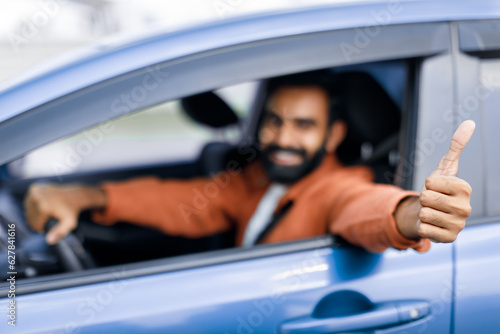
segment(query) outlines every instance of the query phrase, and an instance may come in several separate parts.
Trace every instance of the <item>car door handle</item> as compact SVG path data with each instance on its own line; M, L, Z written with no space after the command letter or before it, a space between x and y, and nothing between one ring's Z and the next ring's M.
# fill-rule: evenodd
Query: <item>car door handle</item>
M305 317L284 323L281 327L280 334L312 333L337 333L349 331L354 331L399 325L420 319L428 315L430 311L430 307L428 303L424 301L399 301L376 304L370 311L344 316L339 316L324 318Z

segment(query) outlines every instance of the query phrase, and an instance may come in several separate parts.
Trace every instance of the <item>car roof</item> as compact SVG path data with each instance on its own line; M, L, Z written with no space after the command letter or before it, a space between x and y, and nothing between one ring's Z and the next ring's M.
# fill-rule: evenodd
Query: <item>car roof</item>
M48 65L26 74L0 88L0 123L43 104L81 89L113 77L165 61L219 48L262 40L295 35L365 26L463 20L493 19L500 18L500 4L495 0L466 1L439 0L435 1L367 2L322 6L285 12L255 15L208 24L173 32L159 31L131 39L107 41L85 48L62 59L56 59ZM387 11L397 7L387 22L381 20L376 14Z

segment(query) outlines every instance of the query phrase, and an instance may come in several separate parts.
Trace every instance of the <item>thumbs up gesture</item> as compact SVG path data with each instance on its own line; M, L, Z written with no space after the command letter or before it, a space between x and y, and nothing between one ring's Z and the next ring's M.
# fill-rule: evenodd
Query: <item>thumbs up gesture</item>
M471 137L475 128L475 123L469 120L463 122L456 131L452 137L449 150L441 160L436 168L426 180L420 195L420 202L421 208L419 214L419 221L417 221L417 229L419 236L428 238L432 241L437 242L453 242L456 238L458 234L465 226L466 218L471 214L470 198L472 189L466 181L456 177L459 166L459 158L461 153Z
M461 124L452 137L450 147L448 151L441 160L436 168L426 180L418 200L408 201L401 206L402 212L395 212L396 223L402 235L410 239L427 238L434 242L450 243L454 241L459 233L465 226L466 219L471 213L470 199L471 193L471 186L465 181L456 177L459 166L459 158L461 153L471 137L475 128L475 122L468 120Z

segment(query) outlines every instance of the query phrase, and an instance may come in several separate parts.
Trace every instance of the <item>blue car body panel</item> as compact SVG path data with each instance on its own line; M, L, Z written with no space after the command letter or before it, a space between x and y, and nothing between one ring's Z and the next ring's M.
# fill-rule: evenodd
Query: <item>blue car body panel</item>
M127 269L117 270L115 281L16 297L19 320L23 333L232 333L275 333L288 321L310 316L321 300L335 292L348 291L364 296L374 304L407 301L424 301L431 311L423 318L378 331L376 333L446 333L450 332L452 300L452 245L435 245L425 255L411 251L388 250L381 254L372 254L352 247L321 248L290 254L134 278L124 279ZM330 301L327 307L338 308L352 301L348 295ZM1 333L17 333L16 329L2 322L0 328ZM354 319L354 328L363 328L363 322ZM6 300L1 300L0 307L6 307ZM339 315L334 321L344 318Z
M456 249L455 292L456 303L454 320L455 324L455 333L459 334L474 333L495 333L500 332L500 223L491 223L487 225L471 226L465 229L461 234L455 245Z

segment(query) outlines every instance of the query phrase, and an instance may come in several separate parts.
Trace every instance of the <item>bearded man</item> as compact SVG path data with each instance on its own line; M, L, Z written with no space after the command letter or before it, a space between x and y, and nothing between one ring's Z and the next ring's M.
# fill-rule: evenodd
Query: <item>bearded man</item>
M236 246L249 247L258 243L272 243L320 236L329 233L341 236L351 243L373 252L380 252L389 247L400 249L412 248L419 252L428 251L431 242L453 242L463 228L471 210L470 203L471 188L467 182L456 177L459 156L474 131L474 124L471 120L463 123L452 138L450 149L436 169L426 180L421 193L406 191L394 186L373 183L373 173L367 166L344 167L334 154L346 135L346 123L338 118L331 103L331 93L325 84L304 80L300 73L271 81L267 99L258 130L258 154L256 159L243 166L230 160L225 171L212 177L201 177L188 180L160 179L153 177L143 177L121 182L105 182L99 186L75 185L32 185L25 199L26 216L33 229L41 232L49 218L55 218L59 223L48 232L46 239L49 244L56 243L77 226L78 215L83 210L92 209L93 221L107 226L122 221L158 229L170 235L190 237L202 237L236 228Z

